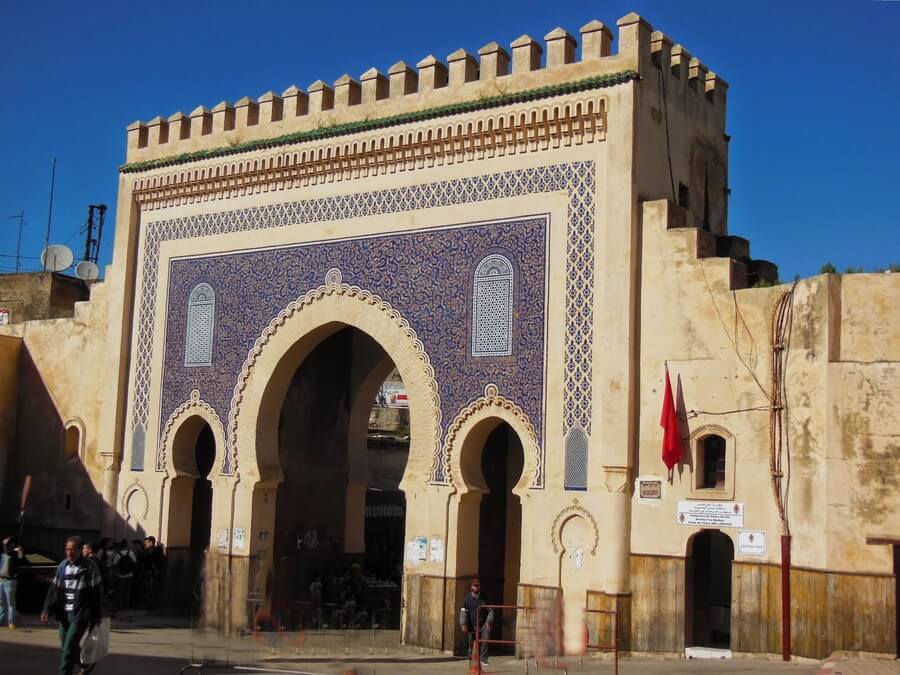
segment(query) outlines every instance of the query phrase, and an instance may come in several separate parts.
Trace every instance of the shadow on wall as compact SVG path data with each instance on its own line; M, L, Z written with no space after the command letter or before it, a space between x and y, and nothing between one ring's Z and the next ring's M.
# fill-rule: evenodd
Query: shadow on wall
M18 533L20 501L26 475L33 478L25 513L21 539L26 549L40 549L62 556L66 538L74 534L92 542L105 535L130 538L143 537L122 519L117 519L115 532L100 533L104 504L101 493L97 491L83 463L84 453L77 450L84 444L72 435L81 433L81 429L67 431L43 378L27 347L22 347L19 357L15 427L6 463L6 478L0 501L0 536L10 533ZM87 429L88 434L94 434L97 430Z

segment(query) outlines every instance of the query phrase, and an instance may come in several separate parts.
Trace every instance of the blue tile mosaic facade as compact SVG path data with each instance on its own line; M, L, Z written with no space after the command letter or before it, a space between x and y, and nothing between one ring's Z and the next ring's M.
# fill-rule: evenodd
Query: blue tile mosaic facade
M159 246L163 241L232 232L244 232L293 224L326 222L369 215L388 214L456 204L474 204L481 201L564 190L569 196L567 215L567 249L565 391L563 402L564 434L577 425L590 434L594 233L594 162L577 162L508 171L398 188L277 204L145 223L141 246L144 253L135 344L135 372L132 390L132 411L131 426L134 433L146 428L150 391L150 366L152 359L154 318L157 310L156 283L159 271ZM199 274L194 281L208 281L222 298L229 290L216 288L215 279L202 279ZM212 366L193 370L212 376L218 367L215 355ZM163 410L169 407L168 397L177 398L176 389L165 389ZM544 426L539 407L533 419L536 427ZM444 419L452 419L456 412L448 404ZM344 280L362 285L348 270ZM543 461L536 485L543 486ZM173 352L167 335L167 364ZM269 306L271 319L282 307ZM205 399L212 401L206 386L201 389ZM143 466L143 459L138 463L132 457L132 466ZM317 286L322 280L323 269L315 281Z
M546 217L329 242L171 261L160 424L197 388L222 419L227 419L235 385L249 350L270 320L292 301L324 283L329 268L340 268L344 282L372 291L396 308L415 330L431 360L440 392L443 419L451 421L458 411L483 394L484 386L492 381L527 412L540 436L543 403ZM519 303L514 312L518 328L512 358L504 361L466 359L470 331L466 320L471 284L467 269L487 250L499 247L513 252L519 266ZM184 367L183 360L189 293L198 283L210 284L217 293L217 332L211 367Z

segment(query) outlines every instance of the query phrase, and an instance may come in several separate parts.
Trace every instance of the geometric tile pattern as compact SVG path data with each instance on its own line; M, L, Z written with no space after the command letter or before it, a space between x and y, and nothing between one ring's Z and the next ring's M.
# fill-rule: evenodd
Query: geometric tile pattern
M579 426L569 430L565 443L565 468L564 485L565 489L586 490L587 483L588 442L585 434Z
M508 356L512 355L514 278L512 265L507 258L499 254L493 254L486 257L478 264L474 275L472 343L472 357Z
M561 191L568 193L566 251L567 269L566 298L565 389L563 398L564 434L577 425L590 436L594 235L594 161L585 161L526 168L446 180L412 186L295 201L180 218L145 222L142 233L143 263L140 274L141 292L139 300L137 331L134 344L134 379L131 390L131 428L147 427L154 324L158 301L156 289L159 272L159 251L161 243L165 241L307 223L332 222L369 215L393 214L443 206L473 204L483 201L533 194ZM320 284L326 270L316 270L314 287ZM452 420L460 408L444 413L443 420ZM543 486L543 461L536 484ZM182 296L181 307L186 307L188 287ZM221 320L226 314L220 307L216 317ZM278 305L269 316L275 316L284 305ZM170 284L169 299L176 305ZM543 426L539 415L534 426ZM184 401L190 389L177 400ZM182 332L187 317L182 317ZM218 352L218 339L213 352ZM212 403L201 386L205 398Z
M568 207L566 310L566 340L564 418L563 434L566 438L570 430L579 426L589 439L591 431L593 323L594 253L594 170L586 171L571 171L569 183L570 197Z
M212 356L214 336L215 314L215 295L211 286L206 283L200 283L192 289L188 299L187 322L184 355L184 363L186 367L208 366L212 365Z
M547 218L542 215L503 221L447 226L432 229L380 234L368 237L315 241L274 248L241 250L224 254L177 258L170 262L160 423L196 389L222 419L230 419L237 385L241 383L248 354L253 353L267 328L289 305L319 286L337 268L343 284L353 285L389 304L408 324L433 369L440 419L450 420L473 399L481 395L487 383L494 382L540 426L543 408L546 253ZM501 248L516 257L518 299L516 345L513 356L501 360L467 358L469 327L466 318L471 299L471 268L487 251ZM185 339L186 298L201 279L216 288L217 331L211 368L184 368L182 358ZM443 481L442 449L434 444L435 481ZM227 428L229 447L234 447L231 421Z

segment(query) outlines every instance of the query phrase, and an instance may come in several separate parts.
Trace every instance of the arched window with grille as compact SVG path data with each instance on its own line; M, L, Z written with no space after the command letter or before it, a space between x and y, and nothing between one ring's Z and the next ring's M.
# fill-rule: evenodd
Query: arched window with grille
M208 283L199 283L191 290L188 301L185 341L185 353L184 362L186 367L208 366L212 364L212 359L215 317L215 294L213 289Z
M499 357L512 355L513 333L514 267L508 258L499 254L492 254L483 258L474 271L471 351L472 357Z
M584 431L578 426L569 431L565 443L565 464L564 487L568 490L587 490L588 439Z

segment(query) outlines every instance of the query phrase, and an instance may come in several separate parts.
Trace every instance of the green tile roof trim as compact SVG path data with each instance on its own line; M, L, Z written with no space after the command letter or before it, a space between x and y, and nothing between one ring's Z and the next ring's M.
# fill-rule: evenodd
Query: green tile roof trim
M541 87L510 94L504 94L376 119L353 122L293 133L266 139L260 139L234 145L229 145L161 158L125 164L120 167L120 172L129 173L147 170L296 143L339 136L465 113L556 96L612 86L637 79L639 74L629 69L628 71L591 77L576 81Z

